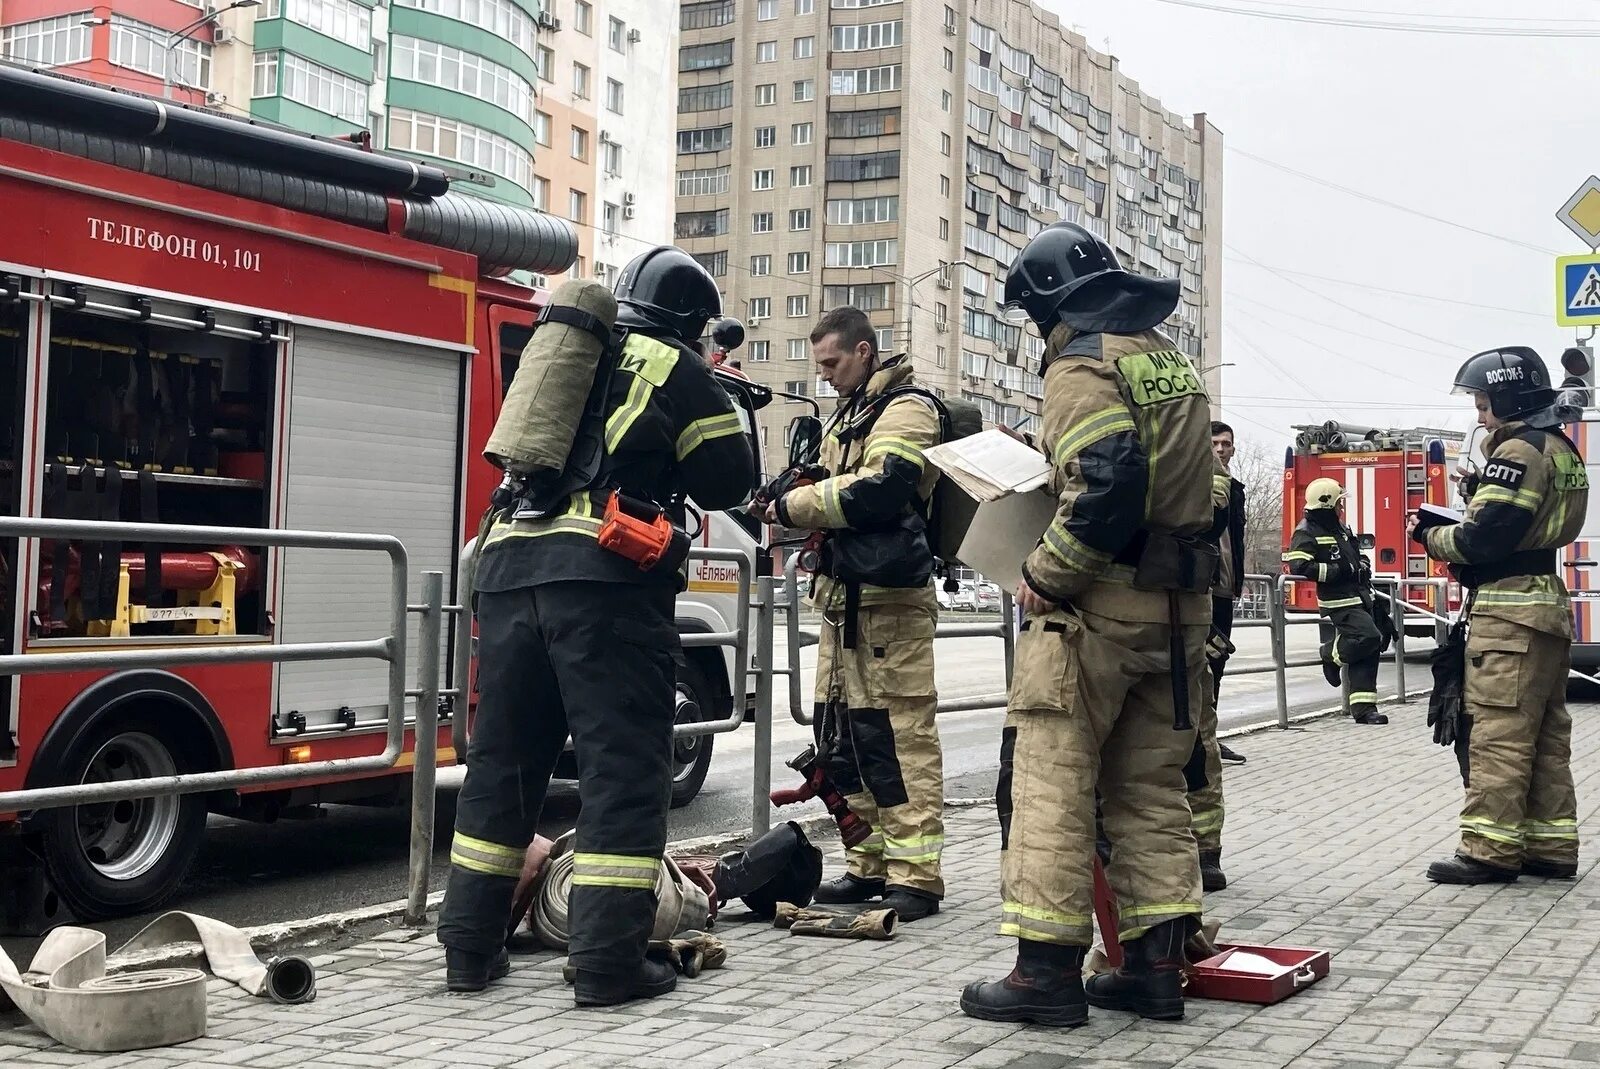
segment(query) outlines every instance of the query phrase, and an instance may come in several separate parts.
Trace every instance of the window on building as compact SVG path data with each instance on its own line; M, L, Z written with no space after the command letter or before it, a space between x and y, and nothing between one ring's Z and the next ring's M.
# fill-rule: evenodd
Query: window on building
M810 356L808 339L800 338L789 339L788 348L788 359L794 361L804 361ZM805 394L804 383L800 383L800 389L787 388L787 392ZM795 384L787 384L791 387Z
M809 295L803 294L799 295L792 295L787 298L787 315L791 318L801 318L809 315Z
M823 302L825 309L849 305L865 311L881 310L890 307L890 283L876 283L844 286L828 286L824 288Z
M940 240L948 240L949 236L949 220L941 217L939 230Z
M872 241L827 243L825 247L825 267L871 267L896 265L898 256L898 242L894 238Z
M893 178L900 176L900 151L893 151L855 154L830 154L827 159L827 180L851 182Z
M602 211L603 229L606 234L616 234L620 225L621 209L619 205L611 202L604 202Z
M944 57L944 69L948 72L954 72L954 54L951 49L945 48L943 53Z
M951 154L952 142L950 135L947 133L941 133L941 151L944 156L948 156Z
M808 102L815 99L815 79L803 79L793 82L793 98L795 102Z
M778 0L757 0L757 21L768 21L776 19L778 15Z
M403 35L395 35L391 37L392 61L388 76L435 86L487 101L525 120L533 109L534 89L520 74L485 57L451 46Z
M813 142L813 122L792 124L791 131L792 145L799 146L808 145Z
M771 297L755 297L748 300L748 315L752 318L766 319L771 317Z
M724 41L693 45L687 45L680 48L679 71L691 71L725 67L731 65L733 56L733 41L729 39Z
M809 396L810 380L793 380L784 382L784 387L782 392L797 396ZM790 344L791 352L791 359L794 359L793 352L795 344L792 340ZM804 352L798 359L805 359ZM801 340L802 346L805 341Z
M773 169L767 168L753 170L752 189L756 191L770 190L774 188L775 182L775 173Z
M677 172L677 196L723 195L729 191L729 168L724 166L716 168L681 170Z
M534 114L534 120L532 124L536 143L546 147L551 146L551 136L552 120L549 114L536 110Z
M765 83L756 85L755 90L755 106L763 106L776 105L776 83Z
M575 0L574 21L576 30L585 35L592 35L593 21L592 5L584 0Z
M589 132L574 125L571 129L570 146L570 156L581 161L587 161L589 157L589 150L588 146Z
M609 175L616 176L620 175L622 170L622 146L615 141L606 141L602 146L602 167L604 172Z
M608 77L606 91L606 106L609 111L618 114L622 114L624 110L624 84Z
M268 0L256 10L260 18L283 18L365 52L371 51L373 44L370 9L354 0ZM517 29L531 29L531 23L524 14ZM525 52L533 36L530 31L520 41ZM189 0L191 6L201 6Z
M815 7L815 0L794 0L794 13L796 16L807 15L814 13Z
M760 340L762 341L753 341L748 344L747 348L751 362L770 362L770 341Z
M476 26L512 44L528 55L534 55L537 46L534 20L513 0L392 0L395 4L427 11ZM370 40L370 9L351 0L337 0L355 8L359 34L359 21L364 18L369 26L366 35ZM273 9L281 0L266 0L267 17L276 17ZM553 66L540 68L552 72L546 79L553 78ZM368 45L347 41L364 50ZM290 0L291 4L307 0ZM309 0L320 3L326 0Z
M948 367L948 353L945 346L936 346L936 366L942 369Z
M728 208L702 211L680 212L675 216L674 235L677 240L715 237L727 234L729 229L729 213Z
M540 177L533 177L530 189L533 201L533 206L540 211L548 211L550 207L549 197L550 193L550 184L547 179Z
M677 150L680 154L724 151L731 147L732 141L731 125L716 126L677 131Z
M750 266L750 277L763 277L771 274L771 254L762 254L751 257Z
M950 194L950 180L948 176L941 176L940 181L940 186L941 196L948 197Z
M858 95L896 90L901 87L901 64L893 64L874 67L849 70L835 70L830 73L830 94L835 96L848 95Z
M92 27L83 25L86 14L73 14L17 23L0 29L0 55L17 62L46 67L51 67L87 61L91 58ZM276 70L274 66L271 92L257 95L272 95L276 90ZM258 53L254 59L259 70L261 56L268 53Z
M292 53L283 53L280 62L280 91L284 97L357 125L364 125L368 112L369 86L365 83L312 62Z
M770 148L775 145L776 131L776 126L762 126L755 129L754 146L759 149Z
M111 25L110 62L114 65L138 71L156 77L165 77L169 72L169 55L162 42L167 38L168 31L149 23L113 14ZM170 74L176 84L197 89L209 89L211 84L212 44L186 39L177 43L170 53ZM351 121L359 125L365 122L366 109L363 103L359 116ZM314 67L331 75L337 73L307 62L306 67ZM331 108L324 109L335 114Z
M791 166L790 173L790 186L796 188L810 187L812 180L812 165Z
M551 84L554 80L553 73L555 62L553 51L547 46L541 45L537 47L536 65L539 79Z
M587 222L587 194L582 191L569 188L568 219L577 222Z
M888 355L892 353L893 345L893 327L885 327L875 329L878 350L880 354Z
M573 67L572 90L574 98L583 99L588 99L590 95L590 79L591 73L590 68L585 65L574 62Z
M608 27L608 45L614 51L621 53L626 52L627 36L627 31L625 23L616 17L610 17Z
M758 42L756 46L755 63L771 63L776 61L777 55L777 41Z
M709 2L692 3L683 5L680 12L680 28L684 30L712 28L730 24L734 21L734 0L709 0Z
M692 257L710 274L714 277L724 277L727 273L727 259L728 255L726 251L696 254Z
M830 112L828 116L828 133L830 137L839 138L872 137L898 133L900 129L900 108L879 108L836 112Z
M275 96L279 90L279 52L256 52L253 57L252 78L252 97L257 98Z
M948 91L943 91L941 101L942 110L947 113L951 112L952 100L952 94Z
M802 232L811 230L812 211L809 207L799 209L792 209L789 214L789 231L794 232Z
M813 58L815 51L815 36L806 36L793 39L793 59L806 59Z
M861 225L896 221L898 217L898 195L849 199L829 199L826 206L828 224L835 225Z
M576 279L586 277L588 272L587 261L586 257L579 255L569 273L569 277Z
M810 273L810 251L799 251L788 253L787 273L793 275Z
M678 113L691 113L708 110L718 110L732 106L733 85L731 81L712 85L683 88L679 90L678 103Z
M771 233L774 228L774 212L766 211L753 213L751 232L755 234Z
M831 47L833 51L854 51L894 47L902 45L902 20L852 25L837 25L832 28Z

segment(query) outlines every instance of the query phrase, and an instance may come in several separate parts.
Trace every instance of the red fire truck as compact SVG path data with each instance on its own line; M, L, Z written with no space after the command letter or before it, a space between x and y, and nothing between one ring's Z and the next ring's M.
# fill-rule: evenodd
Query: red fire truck
M577 255L571 227L548 216L451 193L440 169L61 78L0 65L0 514L389 533L407 546L413 586L426 568L451 577L497 477L479 455L544 296L504 278L509 271L564 272ZM386 667L373 661L316 662L0 676L0 791L377 754L387 707ZM388 633L388 561L378 553L0 539L0 655L172 645L339 641ZM170 895L191 864L210 811L263 820L308 804L404 796L405 775L0 815L0 873L43 872L34 892L0 885L0 900L12 926L142 911ZM728 576L696 575L679 613L714 616L712 600L733 600ZM687 650L690 678L728 681L731 652ZM710 739L688 761L690 794L702 780ZM705 719L732 705L730 694L701 695ZM439 736L441 762L453 760L448 725ZM742 392L748 427L755 427L752 396ZM406 663L420 656L413 629ZM720 618L696 629L730 631Z
M1285 547L1303 514L1305 489L1314 478L1333 478L1345 488L1345 520L1357 536L1370 536L1372 546L1366 550L1375 575L1420 577L1448 576L1444 564L1428 560L1405 535L1406 514L1425 502L1457 508L1455 458L1465 437L1461 432L1430 428L1375 428L1330 421L1322 425L1295 425L1296 444L1286 450L1283 492L1283 537ZM1292 611L1316 612L1315 587L1307 583L1291 584L1286 606ZM1407 590L1409 601L1437 612L1435 588ZM1453 579L1447 586L1447 609L1459 609L1461 591ZM1407 634L1433 635L1433 624L1412 620Z

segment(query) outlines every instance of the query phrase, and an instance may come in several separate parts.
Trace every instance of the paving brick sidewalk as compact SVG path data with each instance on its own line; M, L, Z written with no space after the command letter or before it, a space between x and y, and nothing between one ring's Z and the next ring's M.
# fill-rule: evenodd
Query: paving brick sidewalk
M1600 1065L1600 875L1593 871L1595 806L1600 794L1600 706L1577 707L1574 746L1586 859L1578 882L1529 880L1494 888L1442 888L1423 879L1425 863L1452 850L1460 786L1453 758L1428 742L1419 705L1391 708L1389 727L1360 727L1338 719L1237 740L1250 763L1228 768L1227 889L1207 902L1225 937L1332 949L1332 976L1275 1008L1191 1000L1186 1021L1167 1025L1096 1010L1088 1027L1069 1031L987 1024L962 1017L955 1003L962 984L1008 971L1015 945L996 934L998 837L991 807L950 809L946 911L881 944L807 938L730 920L718 928L731 950L727 967L685 982L669 997L613 1010L575 1010L553 954L519 958L512 976L478 997L451 996L443 990L442 953L429 935L397 931L320 960L319 997L306 1007L276 1007L213 981L209 1036L184 1046L125 1055L81 1056L29 1029L0 1027L0 1064L168 1069L172 1066L351 1067L546 1066L778 1069L1053 1069L1058 1066L1209 1067L1575 1067Z

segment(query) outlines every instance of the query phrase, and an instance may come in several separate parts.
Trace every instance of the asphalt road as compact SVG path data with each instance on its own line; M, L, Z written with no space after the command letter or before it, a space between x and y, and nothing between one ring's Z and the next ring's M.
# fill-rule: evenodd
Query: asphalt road
M361 907L404 898L410 818L406 809L328 806L314 817L262 826L213 816L201 855L182 893L167 907L205 914L237 925L265 924ZM699 797L670 817L670 840L739 833L751 825L753 730L748 724L735 733L716 737L711 770ZM1002 708L941 715L947 797L986 797L994 791ZM1271 665L1267 630L1252 627L1235 632L1236 652L1222 690L1221 722L1225 730L1274 722L1277 716L1274 673L1246 671ZM998 638L941 639L936 648L937 681L942 698L957 699L988 695L1003 704L1005 685ZM791 719L785 684L780 676L773 737L771 780L773 787L794 783L797 776L783 765L810 741L810 729ZM1322 709L1339 701L1316 667L1287 672L1289 705L1296 714ZM433 888L443 887L459 772L441 769ZM551 837L572 827L579 807L573 783L555 783L540 826ZM1290 628L1290 658L1315 657L1316 627ZM138 928L148 917L104 924L113 948ZM808 712L816 650L802 651L803 711ZM1413 693L1425 683L1428 670L1412 656L1407 679ZM1394 666L1387 663L1380 678L1380 694L1394 694ZM1390 710L1395 731L1401 718L1421 718L1422 706ZM31 941L4 940L13 954L31 951ZM820 802L777 812L823 813ZM1234 747L1249 756L1249 740L1244 738ZM785 663L781 644L777 663Z

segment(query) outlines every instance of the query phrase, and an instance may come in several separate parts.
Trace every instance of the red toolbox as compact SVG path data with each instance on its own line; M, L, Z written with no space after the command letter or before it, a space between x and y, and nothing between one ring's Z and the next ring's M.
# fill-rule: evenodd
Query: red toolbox
M1328 975L1331 960L1327 951L1280 946L1218 943L1219 954L1194 964L1185 991L1185 996L1262 1004L1272 1004L1285 999Z

